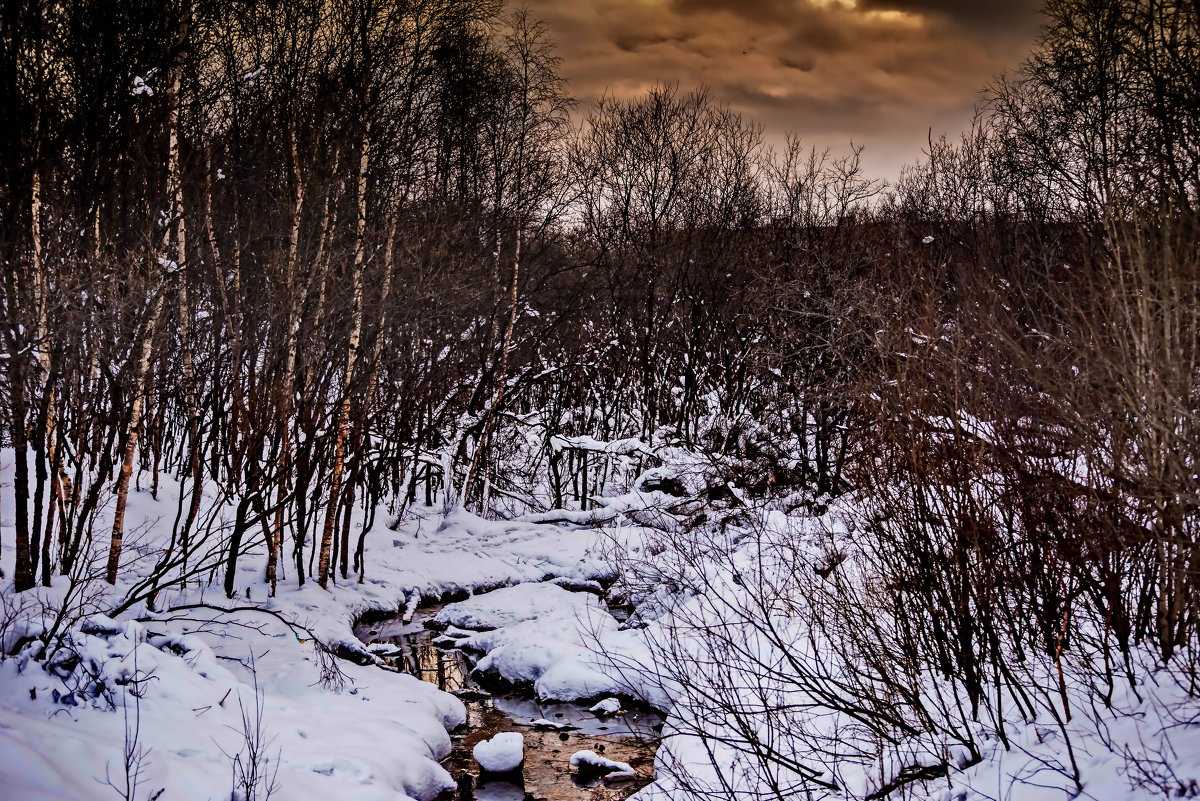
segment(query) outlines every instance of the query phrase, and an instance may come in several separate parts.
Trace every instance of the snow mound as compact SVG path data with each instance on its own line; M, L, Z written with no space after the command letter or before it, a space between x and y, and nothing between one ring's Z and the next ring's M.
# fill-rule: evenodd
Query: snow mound
M633 696L664 710L670 708L670 701L655 683L653 670L639 674L622 666L648 664L649 655L640 631L620 631L620 625L600 600L591 594L569 592L551 583L534 585L525 584L490 592L444 608L438 616L439 623L461 627L477 626L484 629L459 641L456 647L482 654L472 673L481 681L530 688L543 701L595 700L619 694Z
M568 725L563 723L554 721L544 718L532 719L529 725L536 727L555 729L563 729L568 728Z
M570 759L570 765L576 768L582 773L603 774L608 779L636 777L636 773L630 764L608 759L590 750L582 750L573 754Z
M618 714L622 711L621 706L621 702L616 698L611 697L602 700L590 708L589 711L601 715L613 715Z
M605 610L595 609L587 617L563 612L480 633L463 641L461 647L486 654L476 665L474 673L480 680L498 679L515 686L532 687L542 700L576 700L615 694L624 691L617 678L606 674L600 657L590 651L589 631L615 631L618 625Z
M524 740L522 734L515 732L503 732L488 740L481 741L474 746L472 754L484 771L495 773L504 773L514 770L522 764L524 757Z
M488 592L445 607L433 618L438 624L479 631L492 630L552 615L573 614L577 617L585 617L589 611L601 607L593 596L569 591L552 583L525 583Z

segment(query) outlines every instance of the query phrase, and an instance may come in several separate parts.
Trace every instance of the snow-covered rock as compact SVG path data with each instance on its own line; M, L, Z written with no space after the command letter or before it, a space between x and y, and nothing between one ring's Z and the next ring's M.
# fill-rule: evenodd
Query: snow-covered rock
M474 746L472 754L484 771L494 773L505 773L516 769L522 764L524 757L524 740L522 734L515 732L502 732L490 739L481 741Z
M573 754L570 759L570 765L582 773L603 774L608 779L637 777L636 771L627 763L608 759L590 750L581 750Z
M544 718L539 718L530 721L530 725L535 727L553 729L555 730L569 728L568 724L554 721Z
M588 710L598 715L612 715L619 714L622 710L620 701L616 698L610 697L602 700Z
M603 587L599 582L594 580L582 579L566 576L561 576L551 580L551 583L572 592L582 592L591 593L595 595L603 595L604 591Z

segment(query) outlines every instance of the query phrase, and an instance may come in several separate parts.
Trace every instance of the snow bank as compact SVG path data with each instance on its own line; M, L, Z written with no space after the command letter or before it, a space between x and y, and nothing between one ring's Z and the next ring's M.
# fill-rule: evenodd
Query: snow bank
M514 770L520 766L524 760L524 740L522 734L515 732L502 732L490 739L481 741L474 746L472 753L475 759L485 771L493 773L504 773Z
M316 687L311 644L301 644L282 625L244 634L235 641L214 634L151 634L177 625L168 621L128 622L120 633L70 634L70 661L57 662L53 673L21 658L0 661L0 683L5 701L0 713L0 776L11 797L31 801L98 797L104 779L125 781L121 754L128 735L145 751L143 779L146 790L189 788L204 797L228 795L231 757L245 754L247 731L242 714L248 714L252 731L261 721L266 770L276 771L282 800L305 801L352 795L357 799L395 799L398 794L427 801L454 784L438 762L451 748L445 725L462 721L465 711L457 699L413 678L348 664L343 666L350 682L338 693Z
M632 696L664 708L667 702L649 681L644 686L619 668L621 662L632 663L649 657L639 632L623 631L601 601L589 593L571 593L554 584L523 585L492 591L446 607L436 617L440 624L485 629L457 641L458 647L483 654L474 671L481 680L532 688L538 698L548 701L585 700L613 694Z
M135 488L130 492L121 583L114 589L96 578L70 591L64 578L55 576L55 586L13 596L11 582L0 586L2 640L6 654L54 624L52 613L71 592L77 617L64 636L65 650L46 668L29 650L0 664L0 796L27 801L71 801L112 795L104 779L122 780L125 737L140 717L139 743L146 748L139 799L164 788L199 798L229 798L232 759L246 749L242 711L260 721L267 771L277 772L277 801L324 801L341 797L364 801L428 801L454 785L438 761L450 752L449 731L465 722L465 708L457 698L411 676L381 670L351 629L356 616L367 610L395 611L414 598L435 598L560 577L583 584L612 575L598 544L600 534L525 523L491 522L459 510L444 517L434 509L415 509L391 531L386 507L375 512L380 523L368 537L369 561L364 583L334 580L326 591L311 581L299 588L291 574L281 577L277 597L269 598L263 579L261 543L239 559L233 602L214 586L160 592L154 612L139 605L109 617L131 583L144 576L169 534L179 506L179 485L163 474L157 500ZM12 493L0 491L0 568L11 577L14 563ZM322 663L330 657L316 650L313 638L358 655L367 666L334 659L342 678L322 686ZM213 488L204 488L202 516L211 512L218 526L232 524L236 506L219 504ZM0 487L12 482L13 451L0 449ZM99 511L94 528L102 533L111 523L111 502ZM87 558L102 570L105 553L99 545ZM555 586L556 601L582 597ZM360 509L351 524L359 531L364 519Z
M479 631L496 629L527 621L551 618L568 618L586 620L603 606L591 595L571 592L553 583L526 583L501 589L459 602L448 604L433 618L438 624Z

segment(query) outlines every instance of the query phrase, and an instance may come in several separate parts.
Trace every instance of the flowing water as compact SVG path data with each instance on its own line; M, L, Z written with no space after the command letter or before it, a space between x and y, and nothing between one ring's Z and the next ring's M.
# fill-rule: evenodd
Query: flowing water
M476 684L470 674L473 659L461 651L439 647L433 643L437 635L423 626L438 610L434 607L417 613L412 623L404 624L398 616L357 625L356 634L365 643L386 643L396 647L384 656L396 667L458 696L466 704L468 723L452 735L453 751L443 764L458 783L459 790L443 797L451 799L486 801L622 801L652 780L656 739L664 718L653 710L637 709L613 717L598 717L581 704L545 703L516 693L491 693ZM475 744L507 730L522 733L525 743L525 760L519 773L502 777L483 776L471 753ZM587 749L613 760L630 763L639 776L635 779L606 781L600 777L581 777L568 765L572 753ZM564 730L530 725L538 718L564 725Z

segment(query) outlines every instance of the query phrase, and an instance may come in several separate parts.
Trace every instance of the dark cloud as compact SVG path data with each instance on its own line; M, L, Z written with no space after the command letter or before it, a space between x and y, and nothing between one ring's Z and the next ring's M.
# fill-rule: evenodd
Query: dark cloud
M929 129L952 134L966 126L980 89L998 72L1016 67L1032 42L1039 19L1032 0L635 0L530 0L534 13L545 18L558 39L563 68L574 94L585 104L603 95L632 96L660 82L710 86L713 96L765 124L769 140L778 141L790 129L816 145L844 145L851 140L866 145L866 163L880 173L895 175L901 162L917 159Z
M690 33L665 34L661 33L632 33L616 35L613 39L613 44L619 49L625 52L633 53L648 47L669 44L682 45L693 39L694 35Z
M784 55L779 58L781 64L788 68L803 72L810 72L815 68L816 64L815 58L810 56L802 56L797 58Z

